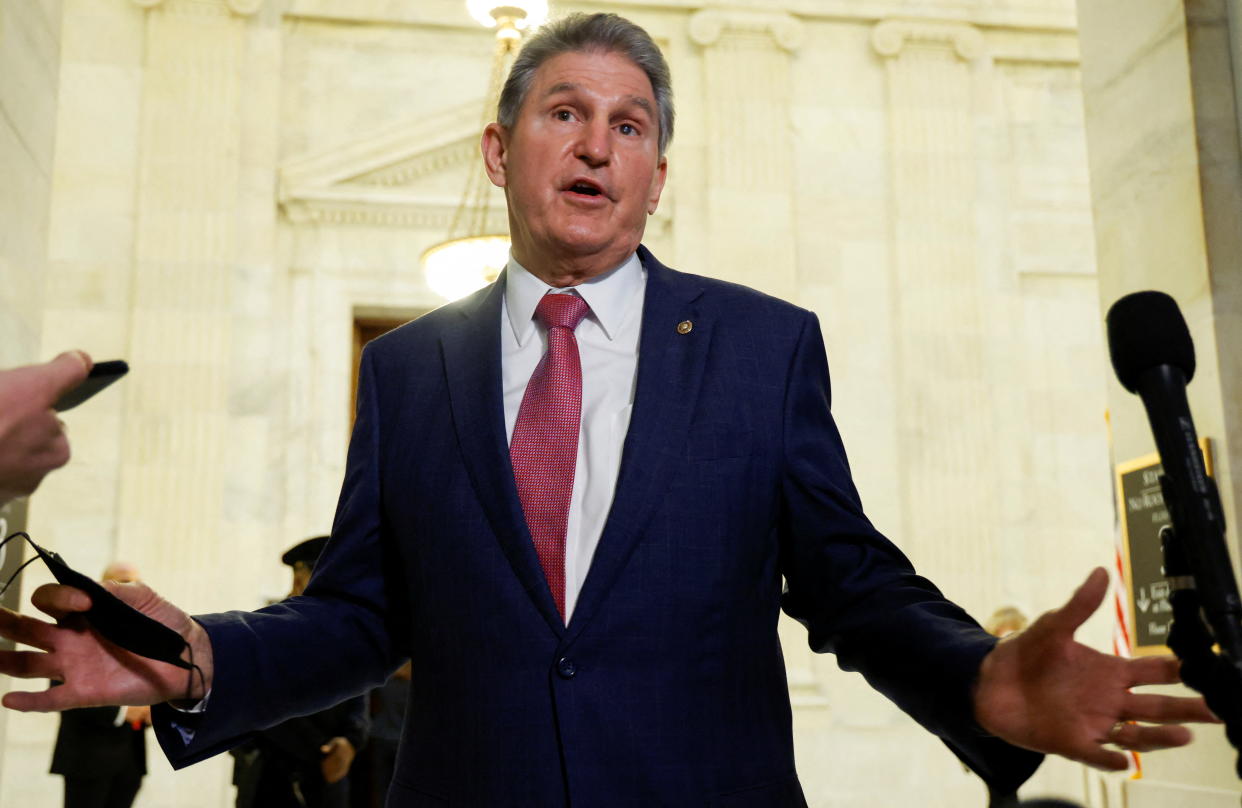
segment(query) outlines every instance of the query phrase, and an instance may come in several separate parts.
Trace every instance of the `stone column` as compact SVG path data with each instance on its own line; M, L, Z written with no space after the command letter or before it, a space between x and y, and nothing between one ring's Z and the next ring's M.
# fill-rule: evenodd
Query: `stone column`
M51 337L39 351L47 263L47 240L57 114L56 105L61 47L61 8L59 3L27 1L0 5L0 189L0 311L0 369L45 359L70 345ZM8 755L0 753L0 804L23 804L25 771ZM10 723L10 710L0 713L0 750L5 748L6 736L23 745L29 736L21 722ZM14 608L33 588L20 579L14 582L5 599L5 607ZM8 568L14 568L25 549L15 540L0 555L9 559ZM20 501L9 507L10 518L0 536L18 528L12 514L26 509ZM0 677L0 690L23 689L6 677ZM37 513L41 500L35 500L31 506Z
M186 607L216 605L209 593L220 586L203 572L230 565L225 519L231 455L253 453L254 447L233 443L229 420L233 325L234 270L238 253L239 156L242 146L242 91L248 17L259 4L219 0L133 0L147 11L142 106L138 124L139 155L130 324L126 354L134 370L127 382L119 493L118 552L160 570L160 584Z
M250 416L255 392L246 382L264 343L253 341L255 314L274 332L256 233L274 220L274 154L267 157L268 188L255 187L255 161L275 126L255 117L256 104L272 104L264 91L280 70L253 70L261 37L258 0L133 0L145 10L141 105L137 122L138 153L127 356L133 370L126 381L117 506L117 554L140 562L157 589L191 612L254 607L265 590L262 577L276 566L267 525L278 524L279 498L261 484L269 465L268 424ZM144 788L176 800L168 805L222 805L230 800L227 757L180 773L153 772ZM266 211L253 203L266 195ZM279 376L280 368L268 366L268 376ZM274 238L267 236L269 260Z
M803 24L785 12L764 12L711 8L694 13L689 22L689 36L702 48L706 122L706 192L708 227L706 274L743 283L786 299L797 297L797 259L793 197L794 187L790 109L790 59L803 40Z
M892 279L899 463L894 471L903 512L899 542L946 591L985 594L994 569L995 492L981 483L994 463L986 354L985 290L976 249L976 169L973 96L975 66L984 58L985 42L978 29L966 24L887 20L872 29L872 46L883 59L887 77L894 249Z

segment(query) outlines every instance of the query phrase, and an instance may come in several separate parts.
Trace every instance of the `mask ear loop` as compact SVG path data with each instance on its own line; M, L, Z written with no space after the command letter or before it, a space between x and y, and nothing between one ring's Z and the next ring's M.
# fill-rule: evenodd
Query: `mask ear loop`
M205 675L200 667L194 661L194 651L192 645L182 637L182 642L189 655L188 661L190 668L187 674L186 700L190 700L193 686L193 677L196 672L205 695L206 693ZM0 587L0 598L4 595L18 575L28 566L39 559L39 555L35 554L32 558L25 560ZM32 541L27 533L23 531L16 531L0 541L0 548L4 547L8 542L15 538L20 537L33 545Z
M186 694L185 699L188 701L192 699L193 674L197 673L204 696L198 701L201 702L207 698L207 690L205 682L205 676L201 668L194 661L194 650L192 645L183 638L183 642L188 653L190 669L187 673L187 677Z
M4 595L18 575L29 565L40 558L36 555L21 564L4 583L0 588L0 598ZM14 538L23 537L28 543L31 539L25 532L19 531L11 534L0 542L0 549Z

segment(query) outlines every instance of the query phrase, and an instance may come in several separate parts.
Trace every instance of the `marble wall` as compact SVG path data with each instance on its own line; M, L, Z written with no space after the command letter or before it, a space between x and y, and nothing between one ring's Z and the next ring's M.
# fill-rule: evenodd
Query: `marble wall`
M0 368L31 361L39 356L40 317L44 295L43 276L49 200L52 186L52 151L57 122L56 91L60 66L60 25L61 5L59 1L17 2L10 0L0 5L0 186L6 190L0 197L0 323Z
M72 416L75 464L51 478L35 500L35 529L89 570L118 555L138 561L152 585L194 611L254 606L288 587L279 551L329 525L341 477L350 416L353 318L360 316L410 317L441 304L417 269L420 253L444 236L476 154L491 43L456 0L65 0L46 272L47 297L30 329L48 346L62 342L131 361L131 378ZM753 0L716 5L681 0L608 2L553 3L558 10L618 10L650 29L671 61L679 112L667 190L645 240L677 268L735 280L796 301L821 316L833 371L835 408L869 514L953 597L981 617L1007 603L1033 614L1060 602L1090 567L1111 559L1112 517L1104 420L1107 367L1102 338L1073 0ZM894 804L981 805L984 792L943 747L860 682L806 648L804 631L782 625L796 713L799 766L812 806L866 805L882 792ZM0 780L0 804L51 804L59 784L43 772L55 722L45 716L13 716L3 760L31 775ZM230 803L227 757L173 775L157 753L139 805L220 808ZM1108 791L1076 765L1049 762L1030 789L1110 806ZM1104 647L1110 626L1102 615L1083 634ZM505 226L498 193L492 219Z
M40 346L49 204L52 190L53 152L57 121L56 91L60 69L60 35L61 3L57 0L0 0L0 229L0 369L48 358L71 344L61 342ZM0 714L0 749L5 747L7 738L17 736L9 728L8 716ZM0 755L0 780L18 770L5 766L6 758ZM0 676L0 689L9 690L9 680Z

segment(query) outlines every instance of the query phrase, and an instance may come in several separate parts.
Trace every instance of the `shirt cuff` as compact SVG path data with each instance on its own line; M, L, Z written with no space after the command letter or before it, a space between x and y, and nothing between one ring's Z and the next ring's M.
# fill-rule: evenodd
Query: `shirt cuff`
M169 702L169 706L180 713L189 714L197 714L205 712L212 692L209 690L200 701L190 706L179 706L177 703Z

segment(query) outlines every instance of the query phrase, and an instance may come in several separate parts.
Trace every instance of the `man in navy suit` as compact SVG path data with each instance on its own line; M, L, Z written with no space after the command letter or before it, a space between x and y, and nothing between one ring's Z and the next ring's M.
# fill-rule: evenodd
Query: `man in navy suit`
M1200 700L1132 695L1132 685L1177 680L1177 663L1166 659L1118 660L1077 644L1071 635L1102 599L1107 579L1098 569L1066 605L1000 645L913 569L864 516L832 417L824 346L814 314L745 288L669 270L640 244L646 218L660 202L673 119L667 65L645 31L613 15L576 15L542 29L523 49L481 143L489 177L507 193L513 249L498 283L377 339L363 352L356 424L332 537L306 595L256 612L190 617L144 588L117 592L184 635L204 673L202 678L101 645L95 637L22 617L0 616L0 633L55 652L0 655L0 670L27 676L63 669L63 692L7 694L4 704L20 710L136 699L155 703L157 733L174 766L186 765L224 750L252 732L375 686L407 657L412 661L411 699L389 805L804 806L794 765L790 707L776 626L780 608L805 624L814 650L832 652L944 741L995 789L1012 792L1050 751L1105 768L1123 768L1125 757L1105 744L1149 750L1189 742L1181 721L1212 719ZM85 594L54 585L35 592L35 604L55 617L86 607Z

